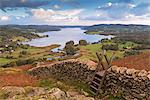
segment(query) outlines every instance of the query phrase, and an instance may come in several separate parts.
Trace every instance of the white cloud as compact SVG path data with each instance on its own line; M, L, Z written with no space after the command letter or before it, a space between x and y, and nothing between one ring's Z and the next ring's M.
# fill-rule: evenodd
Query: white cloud
M110 2L106 5L108 5L108 7L112 6L112 3Z
M53 8L55 9L59 9L62 8L58 5L54 5Z
M86 15L80 15L83 10L83 9L64 10L57 10L47 9L49 10L41 9L34 9L31 11L33 15L32 19L37 20L42 23L46 22L44 23L51 25L85 25L102 24L121 24L119 23L126 24L146 24L150 25L150 15L147 15L137 16L131 13L124 14L126 15L122 18L120 19L114 19L112 20L111 18L106 12L102 11L98 11L94 13L88 14L90 15L84 14Z
M133 8L137 6L134 4L128 4L129 8Z
M31 10L32 13L34 18L36 18L36 19L50 22L61 21L59 22L64 21L75 21L79 19L79 17L80 13L84 10L83 9L79 9L67 10L54 10L50 9L46 10L41 8L42 9L35 9Z
M9 17L7 16L2 16L1 18L0 16L0 20L3 21L8 21L9 19Z

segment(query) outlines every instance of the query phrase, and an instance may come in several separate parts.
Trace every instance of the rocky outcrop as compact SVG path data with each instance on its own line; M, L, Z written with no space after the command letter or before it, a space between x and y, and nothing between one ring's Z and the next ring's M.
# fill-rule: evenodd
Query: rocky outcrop
M50 90L46 88L36 87L19 87L7 86L0 89L0 100L7 100L5 99L10 100L94 100L94 98L85 96L86 95L82 95L78 93L75 95L71 95L71 92L65 92L61 90L58 88L54 88L50 89Z

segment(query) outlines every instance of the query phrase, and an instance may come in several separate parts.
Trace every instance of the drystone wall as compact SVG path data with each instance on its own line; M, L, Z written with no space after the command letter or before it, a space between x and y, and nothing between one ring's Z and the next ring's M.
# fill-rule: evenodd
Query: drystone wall
M115 96L116 95L120 95L127 100L150 100L150 70L149 72L144 70L127 69L126 67L122 67L112 66L108 71L108 73L105 80L104 84L103 89L104 90L106 94L111 94Z
M104 95L109 95L111 94L115 96L122 96L124 99L129 100L134 100L132 99L139 100L150 100L150 71L141 70L129 69L125 68L127 67L121 67L113 66L109 69L105 79L102 89L103 92L99 92L102 93ZM83 64L77 61L62 61L64 62L59 62L48 66L38 67L33 68L28 71L29 73L30 74L37 77L53 77L57 79L66 80L75 80L87 82L89 83L93 77L94 73L94 71L89 68L86 64Z
M90 70L90 68L85 64L78 62L80 61L68 60L70 61L66 60L68 61L64 61L52 64L48 66L38 67L34 67L36 68L31 69L28 71L29 73L30 74L37 77L51 77L49 76L56 78L56 79L65 80L70 80L79 81L88 82L92 81L89 79L92 79L94 72L95 71Z

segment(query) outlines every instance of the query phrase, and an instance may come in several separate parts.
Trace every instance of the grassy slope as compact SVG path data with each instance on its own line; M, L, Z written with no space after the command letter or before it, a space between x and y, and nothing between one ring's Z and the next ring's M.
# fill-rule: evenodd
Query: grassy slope
M100 53L98 52L102 52L101 46L102 48L102 43L99 43L101 44L92 44L85 46L81 46L79 47L81 51L85 52L84 53L83 56L82 56L79 58L77 58L84 61L85 60L97 60L96 53L96 52ZM124 44L120 43L119 46L119 50L117 51L108 50L106 54L109 56L107 57L111 57L112 56L112 52L114 52L116 57L123 58L124 57L123 53L124 55L125 50L123 50L123 46L124 47L128 48L131 49L129 48L139 45L132 42L127 42ZM104 44L112 44L114 43L110 41L110 42L103 43ZM128 50L127 48L126 50Z
M12 59L0 58L0 66L4 65L13 61L15 60Z
M1 58L0 59L0 66L4 65L13 61L15 61L19 59L25 59L32 58L36 58L36 59L44 57L45 55L49 55L50 54L50 50L54 48L58 47L58 45L50 45L52 46L42 47L29 47L26 49L25 49L18 47L12 54L6 53L5 53L1 55L0 56L4 58ZM19 57L21 51L27 51L27 54L22 56L23 57ZM5 57L8 56L14 56L12 57L16 59L6 59Z

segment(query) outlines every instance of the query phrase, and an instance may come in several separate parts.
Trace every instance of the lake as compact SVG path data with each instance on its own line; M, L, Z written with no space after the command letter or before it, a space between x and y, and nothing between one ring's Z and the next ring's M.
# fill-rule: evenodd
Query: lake
M83 30L79 28L62 28L61 31L51 31L42 33L38 33L36 34L43 35L48 35L49 37L35 39L31 39L33 40L27 42L23 42L23 44L30 44L28 45L39 47L48 46L52 44L59 44L61 45L60 49L64 47L66 42L71 41L69 40L73 40L75 43L76 44L82 39L87 40L87 42L94 43L92 42L97 42L102 39L106 38L110 39L115 36L108 35L110 36L100 35L90 35L83 33L87 30Z

